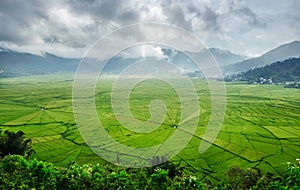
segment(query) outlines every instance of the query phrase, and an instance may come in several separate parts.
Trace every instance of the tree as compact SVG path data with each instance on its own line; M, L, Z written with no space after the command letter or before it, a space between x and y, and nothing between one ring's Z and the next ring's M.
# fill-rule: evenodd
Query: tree
M0 157L3 157L7 155L13 155L15 154L25 156L25 157L29 157L34 151L31 146L31 139L26 139L24 135L26 134L23 131L13 132L7 130L3 132L0 128Z

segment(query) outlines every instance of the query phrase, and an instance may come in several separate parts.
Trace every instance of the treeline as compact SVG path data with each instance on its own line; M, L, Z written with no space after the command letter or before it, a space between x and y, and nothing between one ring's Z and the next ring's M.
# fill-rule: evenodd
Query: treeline
M225 77L225 81L245 81L249 83L253 83L264 84L268 83L271 84L276 83L274 84L290 82L291 83L300 81L300 58L291 58L286 60L278 62L273 63L269 65L263 67L251 69L248 71L235 75Z
M300 169L299 164L294 164L288 163L286 172L283 178L270 173L262 175L258 169L250 169L244 170L238 167L233 167L229 169L224 180L214 184L207 180L201 180L194 176L179 174L171 177L169 168L163 168L158 167L137 169L127 168L117 168L113 169L107 166L97 165L79 165L75 163L69 165L65 167L56 167L51 163L35 160L27 160L23 157L18 155L9 155L0 160L0 189L63 189L130 189L179 189L224 189L228 190L235 189L299 189L300 185Z

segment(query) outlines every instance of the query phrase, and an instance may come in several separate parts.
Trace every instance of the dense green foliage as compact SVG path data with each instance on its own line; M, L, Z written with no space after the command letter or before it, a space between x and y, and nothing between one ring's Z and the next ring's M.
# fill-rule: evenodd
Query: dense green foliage
M25 133L22 131L14 132L6 130L3 133L0 127L0 158L5 156L8 155L16 154L19 155L23 155L27 157L34 153L33 149L31 149L31 139L26 139L25 137Z
M227 81L234 80L246 81L249 83L259 83L257 84L273 83L296 82L300 82L300 58L293 58L282 61L273 63L269 65L262 67L251 69L249 71L229 77L226 78Z
M0 188L3 189L88 189L229 189L298 189L300 186L300 168L299 164L294 164L288 163L286 172L284 178L278 177L273 174L269 173L262 175L259 170L253 169L244 170L238 167L233 167L229 169L224 180L214 183L205 179L200 179L194 176L184 175L178 175L170 177L169 168L161 169L157 166L153 171L146 168L142 169L119 168L113 169L98 164L94 165L79 165L75 163L69 165L65 167L57 167L50 163L35 160L27 160L20 156L14 155L4 157L0 163Z

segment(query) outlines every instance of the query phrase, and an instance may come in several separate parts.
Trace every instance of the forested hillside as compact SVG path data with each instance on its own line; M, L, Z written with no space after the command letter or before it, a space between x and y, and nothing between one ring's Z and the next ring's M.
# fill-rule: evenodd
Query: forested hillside
M227 82L228 81L246 81L249 83L257 83L264 84L268 83L270 84L275 83L298 82L300 81L300 57L298 58L293 58L287 59L283 61L276 62L266 66L249 70L240 74L235 75L230 77L226 77Z

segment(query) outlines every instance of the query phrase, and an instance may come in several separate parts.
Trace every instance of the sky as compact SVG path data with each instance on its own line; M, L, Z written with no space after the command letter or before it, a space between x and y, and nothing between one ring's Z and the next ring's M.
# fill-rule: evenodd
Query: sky
M224 49L236 53L252 57L260 55L282 44L296 40L300 40L300 0L210 0L190 0L186 1L180 0L107 0L54 0L50 1L40 0L23 1L19 0L0 0L0 47L22 52L41 54L48 52L64 57L82 57L89 48L99 39L111 32L131 24L146 22L154 22L167 24L183 28L197 37L207 47Z

